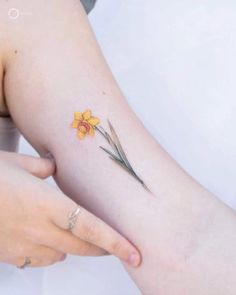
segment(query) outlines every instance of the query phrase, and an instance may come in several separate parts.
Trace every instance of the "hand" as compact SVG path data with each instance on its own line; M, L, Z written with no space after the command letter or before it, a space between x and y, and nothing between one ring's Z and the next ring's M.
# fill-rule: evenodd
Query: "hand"
M0 261L18 266L24 265L26 256L30 258L32 262L30 266L46 266L65 259L66 253L78 255L98 256L110 253L115 255L122 260L132 266L138 266L141 260L139 252L124 238L101 220L82 208L75 226L72 231L67 231L68 223L68 215L76 209L77 204L57 189L47 184L43 179L53 174L55 169L55 166L52 160L5 152L0 152Z

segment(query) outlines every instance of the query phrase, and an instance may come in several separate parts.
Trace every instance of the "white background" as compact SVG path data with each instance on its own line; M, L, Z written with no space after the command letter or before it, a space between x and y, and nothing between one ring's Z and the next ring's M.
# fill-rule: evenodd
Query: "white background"
M168 152L195 178L229 205L236 209L236 99L236 77L236 2L232 0L184 0L180 1L168 0L98 0L95 10L90 15L91 23L106 57L127 98L135 111L147 127ZM0 265L0 295L81 295L139 295L139 292L115 258L99 258L95 259L74 257L70 256L65 262L43 269L27 269L22 271L10 266ZM23 139L19 150L24 153L35 153Z

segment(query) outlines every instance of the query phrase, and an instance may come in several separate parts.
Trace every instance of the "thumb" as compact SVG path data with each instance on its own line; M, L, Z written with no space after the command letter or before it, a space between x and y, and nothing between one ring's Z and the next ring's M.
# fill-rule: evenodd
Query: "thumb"
M9 163L11 163L25 170L31 174L42 179L44 179L54 174L55 170L55 163L52 157L48 158L41 158L27 155L10 152L0 151L0 160Z

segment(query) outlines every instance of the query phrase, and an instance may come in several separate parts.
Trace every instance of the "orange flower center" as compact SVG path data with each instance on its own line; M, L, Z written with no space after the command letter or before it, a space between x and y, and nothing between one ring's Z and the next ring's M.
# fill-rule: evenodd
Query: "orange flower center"
M82 122L79 122L78 126L78 130L80 126L83 126L86 130L87 134L88 133L90 129L90 125L86 122L84 121L80 121Z

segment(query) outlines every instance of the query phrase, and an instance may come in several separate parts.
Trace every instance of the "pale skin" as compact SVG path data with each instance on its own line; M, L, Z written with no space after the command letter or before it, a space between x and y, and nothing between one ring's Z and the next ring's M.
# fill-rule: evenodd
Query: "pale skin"
M0 151L0 158L0 249L0 262L11 264L17 266L23 266L26 257L30 257L31 261L30 267L34 267L47 266L66 259L66 254L85 256L95 256L106 255L111 252L116 255L127 263L132 265L129 260L130 256L138 251L132 245L119 234L103 222L82 208L80 212L80 225L76 224L72 231L68 231L68 215L77 208L77 204L57 189L42 181L44 179L54 174L55 170L55 164L52 160L13 153ZM136 261L135 266L140 263Z
M129 273L143 293L149 295L162 295L236 294L235 272L236 266L236 213L221 202L192 178L167 154L144 127L127 103L124 96L106 63L90 27L86 16L79 1L50 0L46 2L22 0L12 2L23 10L32 12L33 18L22 18L13 22L7 18L8 3L1 4L2 34L1 39L2 63L6 73L4 80L5 94L8 110L22 133L43 157L49 150L55 158L57 170L54 178L64 193L101 218L131 240L140 249L143 261L140 267L135 269L126 266ZM96 132L93 138L88 136L81 141L76 136L76 130L69 128L75 111L84 111L88 107L94 115L100 118L102 126L107 129L107 118L113 123L129 159L135 169L151 190L153 195L148 192L133 178L114 163L98 148L105 145L104 139Z

